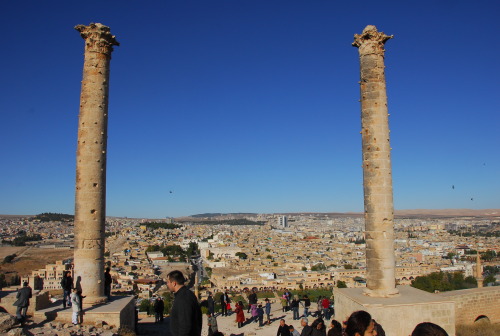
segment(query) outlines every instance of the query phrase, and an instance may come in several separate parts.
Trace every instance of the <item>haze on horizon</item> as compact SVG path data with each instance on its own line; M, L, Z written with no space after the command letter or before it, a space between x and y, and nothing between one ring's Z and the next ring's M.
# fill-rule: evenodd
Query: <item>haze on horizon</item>
M165 218L212 212L237 213L363 212L359 91L359 65L357 49L352 47L353 36L370 24L395 38L386 43L386 73L390 119L395 209L499 209L500 180L498 78L500 67L496 59L500 46L490 39L499 28L500 3L491 0L479 3L422 1L417 3L395 2L387 6L365 1L350 3L287 1L231 1L227 0L171 2L101 2L90 0L84 5L59 0L46 3L31 0L18 2L4 2L1 7L5 47L0 56L4 69L0 83L0 144L4 159L0 169L0 214L37 214L43 212L74 213L75 159L79 100L84 42L72 27L97 21L109 26L121 45L115 48L111 62L107 186L107 215L136 218Z

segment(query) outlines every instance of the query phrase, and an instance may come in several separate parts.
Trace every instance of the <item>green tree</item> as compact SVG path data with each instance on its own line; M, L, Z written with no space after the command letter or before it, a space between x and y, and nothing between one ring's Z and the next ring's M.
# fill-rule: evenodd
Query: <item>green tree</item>
M493 285L496 281L496 279L494 275L490 274L486 276L483 281L485 283L483 284L493 283Z
M145 299L143 300L142 300L139 306L139 311L144 312L148 312L148 314L152 305L150 301L146 299Z
M235 256L239 257L239 259L243 259L244 260L248 258L246 257L248 257L246 253L242 252L239 252L235 253Z
M340 280L338 281L337 282L337 288L347 288L347 286L345 282Z

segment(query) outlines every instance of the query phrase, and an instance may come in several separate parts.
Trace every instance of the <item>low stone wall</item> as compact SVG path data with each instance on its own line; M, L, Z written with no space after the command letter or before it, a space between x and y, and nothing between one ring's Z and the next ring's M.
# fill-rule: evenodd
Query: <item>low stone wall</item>
M500 286L493 287L487 287L452 291L439 293L435 295L444 299L447 299L455 303L455 318L457 326L461 324L466 325L474 323L478 317L485 316L493 323L500 323Z
M49 293L44 291L33 291L27 313L29 315L33 315L35 311L47 308L51 303L49 299ZM17 291L12 291L4 294L7 294L1 298L0 306L7 312L12 315L15 315L17 308L18 307L13 305L16 300Z

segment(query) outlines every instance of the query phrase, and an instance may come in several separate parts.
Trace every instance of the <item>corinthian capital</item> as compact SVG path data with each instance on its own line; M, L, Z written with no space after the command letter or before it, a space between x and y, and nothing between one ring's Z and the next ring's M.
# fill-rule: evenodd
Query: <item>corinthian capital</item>
M118 46L119 44L116 40L114 35L112 35L108 26L103 25L99 23L92 23L88 26L80 25L75 26L75 28L86 42L86 50L88 51L100 53L110 56L114 45Z
M354 41L352 45L359 48L359 54L378 53L384 53L384 46L385 42L393 37L393 35L388 36L382 32L378 32L376 27L372 25L367 25L361 34L354 34Z

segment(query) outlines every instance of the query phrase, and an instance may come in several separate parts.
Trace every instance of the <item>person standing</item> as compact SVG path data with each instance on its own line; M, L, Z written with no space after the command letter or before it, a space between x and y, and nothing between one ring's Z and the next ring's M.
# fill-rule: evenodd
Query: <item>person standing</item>
M30 286L29 288L28 282L24 282L22 288L18 290L17 294L16 295L16 300L13 305L17 306L16 313L16 317L19 322L23 321L27 316L27 312L29 305L29 300L32 296L32 290Z
M277 332L276 336L290 336L290 332L289 327L285 324L285 320L283 319L280 320L280 325Z
M71 275L71 271L65 271L63 277L61 281L61 286L63 290L63 306L64 310L67 306L71 306L71 301L70 297L72 292L73 286L73 279Z
M240 328L242 327L244 322L245 322L245 318L243 308L243 304L240 300L237 304L236 302L235 309L236 321L239 329Z
M81 307L82 307L81 297L77 289L75 288L74 288L70 296L71 303L72 309L72 322L74 325L78 325L80 321L80 313L82 309Z
M263 324L264 313L264 309L263 309L261 304L259 304L257 310L257 314L259 323L259 327L261 327L265 324Z
M211 292L209 295L207 299L207 304L208 312L212 315L216 314L215 313L215 302Z
M329 320L330 318L330 302L328 298L326 297L324 297L322 301L323 315L324 319Z
M299 301L297 296L294 296L292 300L291 299L290 307L293 313L293 320L298 320L299 318Z
M164 303L162 299L158 297L155 302L154 306L155 314L155 323L158 323L163 321Z
M105 270L104 277L104 293L107 297L109 302L110 299L111 301L111 292L112 278L110 274L110 269L108 266Z
M227 307L231 300L230 300L227 289L221 296L220 299L221 302L222 316L228 316L228 311Z
M304 295L302 301L302 302L304 309L303 313L303 317L307 317L309 313L309 309L311 305L311 302L307 295Z
M188 289L184 284L186 280L180 270L175 270L167 274L167 286L170 291L174 293L174 300L170 315L170 331L172 336L200 336L202 328L202 313L196 297L193 292Z
M267 297L265 300L265 313L267 318L267 322L266 322L269 326L271 323L271 318L270 320L271 312L271 304L269 299Z
M250 313L251 307L251 306L255 304L256 305L258 300L257 295L254 289L253 288L249 296L248 297L248 301L249 303L247 313Z
M207 314L208 332L208 336L212 336L216 333L218 332L218 327L216 317L209 311Z

